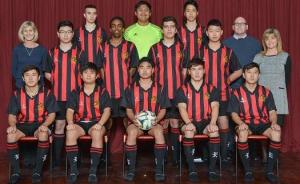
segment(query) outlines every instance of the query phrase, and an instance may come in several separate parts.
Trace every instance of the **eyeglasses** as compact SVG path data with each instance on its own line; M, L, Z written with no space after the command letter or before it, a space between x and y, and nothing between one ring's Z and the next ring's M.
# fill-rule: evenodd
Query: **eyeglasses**
M72 31L59 31L60 34L72 34L74 32Z
M248 24L245 22L241 23L234 23L235 26L244 26Z

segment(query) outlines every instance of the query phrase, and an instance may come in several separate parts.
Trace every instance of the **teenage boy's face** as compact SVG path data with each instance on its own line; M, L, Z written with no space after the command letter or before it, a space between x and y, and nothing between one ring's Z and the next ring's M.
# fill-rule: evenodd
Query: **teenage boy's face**
M223 31L220 26L218 26L210 25L207 30L206 33L209 39L209 41L214 42L219 42L221 38L222 34L223 36Z
M248 70L246 70L243 74L243 78L245 79L246 83L251 84L256 84L259 79L259 75L260 76L258 68L254 67L256 68L252 68Z
M187 5L185 10L184 13L185 18L186 16L187 21L192 22L196 20L198 13L198 12L195 7L196 6L191 5Z
M147 5L142 5L140 6L139 6L135 12L136 18L137 16L138 21L143 22L148 22L151 15L151 12Z
M67 26L62 26L64 27L60 27L58 32L57 33L59 39L61 43L71 43L72 39L74 35L74 33L71 27Z
M28 26L24 28L22 32L24 37L24 40L27 41L32 41L35 37L35 33L32 27L30 26Z
M94 8L86 8L85 11L84 16L86 20L86 22L91 23L95 23L97 16L97 10Z
M40 77L37 71L33 69L34 70L30 70L24 73L23 78L24 81L26 86L31 87L35 87L37 84L38 86L38 84Z
M191 77L191 80L195 81L199 81L203 79L205 72L205 70L203 66L201 65L193 65L192 67L188 69L188 72Z
M176 24L172 21L167 21L169 22L164 22L163 25L163 32L164 38L166 38L171 39L175 37L175 35L177 32Z
M112 21L110 26L110 30L112 34L112 37L117 38L118 38L122 37L124 30L123 24L120 20L116 19Z
M151 78L152 75L154 71L154 69L150 63L146 62L143 62L139 65L138 70L138 71L140 78L144 79L148 79Z
M81 77L84 83L88 84L92 84L95 83L96 79L97 79L97 75L96 71L95 71L91 69L86 69L86 71L85 69L81 75Z

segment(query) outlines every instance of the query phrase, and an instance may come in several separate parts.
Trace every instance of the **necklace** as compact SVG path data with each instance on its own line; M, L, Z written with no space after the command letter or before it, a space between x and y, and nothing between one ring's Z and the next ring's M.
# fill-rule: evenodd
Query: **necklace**
M30 48L32 49L25 47L26 51L29 57L30 55L31 57L32 51L33 53L34 48Z

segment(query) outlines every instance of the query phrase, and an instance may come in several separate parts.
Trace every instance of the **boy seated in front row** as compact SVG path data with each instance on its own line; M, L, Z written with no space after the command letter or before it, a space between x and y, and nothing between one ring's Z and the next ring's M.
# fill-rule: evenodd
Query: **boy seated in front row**
M49 127L55 119L55 114L58 109L54 95L47 89L39 85L40 75L39 69L33 65L27 65L24 69L22 74L23 80L25 83L24 87L15 91L14 94L10 100L8 111L8 122L9 126L7 129L7 146L9 158L11 165L11 174L9 183L13 184L18 183L20 178L19 157L18 140L26 136L33 136L38 138L37 152L36 159L36 164L32 176L32 183L36 183L41 181L43 164L47 157L49 146L49 134L50 132Z
M205 134L209 136L209 170L208 174L209 178L209 181L218 181L220 176L216 173L215 166L219 156L220 146L220 141L217 123L219 109L219 105L220 93L216 88L209 84L205 83L205 65L204 61L198 58L194 58L189 62L188 67L188 71L186 81L182 87L178 89L176 97L176 102L179 109L180 114L184 123L181 129L184 135L183 142L184 151L188 165L189 173L189 180L193 182L199 181L198 176L194 162L194 154L195 150L193 138L195 134Z
M259 65L255 63L251 63L243 66L243 78L245 79L245 83L241 87L234 90L230 99L228 109L234 122L237 124L236 130L238 137L238 149L245 171L244 181L248 182L254 180L252 169L250 167L248 140L248 135L265 135L270 139L270 143L266 171L266 178L272 183L277 182L277 176L274 175L273 171L274 165L278 157L279 150L281 146L281 131L280 127L277 123L277 116L275 103L271 91L263 86L257 84L260 73Z
M67 111L66 118L68 123L67 127L66 136L66 146L67 158L69 162L70 166L70 174L68 179L70 183L75 183L77 179L79 172L77 166L78 154L78 150L77 139L82 136L87 135L87 134L91 136L92 140L90 151L91 163L88 179L89 182L97 182L97 178L96 174L101 155L103 151L103 140L106 130L105 124L110 117L111 109L111 104L109 95L105 88L102 87L97 84L96 81L98 75L98 71L97 66L93 63L88 63L82 67L80 72L83 82L83 86L79 89L72 91L67 103Z

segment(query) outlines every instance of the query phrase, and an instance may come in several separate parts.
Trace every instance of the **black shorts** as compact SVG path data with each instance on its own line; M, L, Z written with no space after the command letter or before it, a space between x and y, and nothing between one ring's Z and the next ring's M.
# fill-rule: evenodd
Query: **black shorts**
M16 128L21 131L21 132L25 134L25 136L34 136L35 131L37 130L40 125L38 122L29 123L25 122L23 123L18 123L16 124Z
M260 122L260 123L255 125L255 124L252 123L248 124L248 127L251 132L252 132L252 135L262 135L267 129L271 127L271 123L264 123ZM235 127L236 131L238 130L238 126Z
M121 117L121 118L125 117L125 108L124 108L120 106L121 98L117 99L113 98L111 98L112 106L112 110L111 117L114 118Z
M205 129L210 122L210 120L203 120L199 122L192 122L196 128L196 133L194 134L203 134L204 129ZM186 124L184 123L182 123L181 126L180 130L181 129L182 131L182 127Z
M78 125L84 130L86 135L88 135L88 132L91 127L98 123L97 121L92 121L90 122L81 122L75 123ZM107 126L106 128L107 122L103 127L106 129L104 130L107 130Z
M57 101L58 107L59 107L59 111L57 112L56 113L56 120L65 120L66 118L66 102L64 101Z
M227 116L228 115L227 110L228 105L228 101L220 101L219 104L220 104L219 107L219 116Z
M180 119L180 116L179 111L177 107L176 101L173 99L170 100L171 104L171 107L168 108L166 114L165 118L168 119Z

